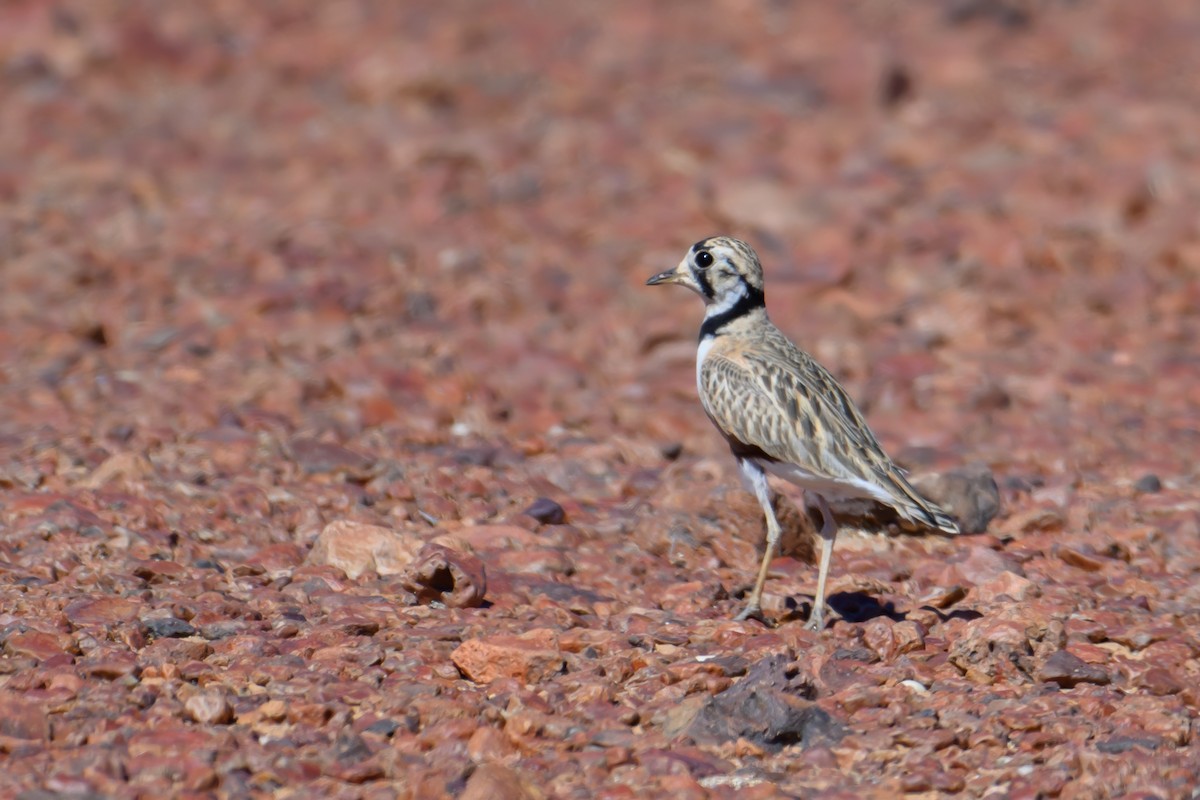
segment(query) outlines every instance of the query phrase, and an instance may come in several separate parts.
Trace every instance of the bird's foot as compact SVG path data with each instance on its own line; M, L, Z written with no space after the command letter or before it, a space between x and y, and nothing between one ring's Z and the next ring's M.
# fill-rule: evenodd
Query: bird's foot
M824 609L823 605L817 605L812 612L808 621L804 626L805 629L810 631L819 632L823 630L825 626Z
M765 622L760 605L756 602L751 602L738 614L733 619L736 621L744 621L750 619L755 619L761 622Z

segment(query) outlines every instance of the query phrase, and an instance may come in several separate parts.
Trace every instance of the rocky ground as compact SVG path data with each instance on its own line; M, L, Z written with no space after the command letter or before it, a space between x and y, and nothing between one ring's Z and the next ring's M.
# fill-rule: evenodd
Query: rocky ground
M1200 279L1200 19L1191 0L915 0L908 2L477 3L466 0L163 3L150 0L7 1L0 8L0 789L2 797L610 798L1191 797L1200 778L1200 500ZM712 233L739 234L764 255L773 319L842 378L893 455L927 480L961 469L995 479L1002 508L983 534L941 539L845 534L833 558L832 627L818 635L801 629L816 589L805 516L783 500L792 540L767 582L767 623L730 621L755 574L762 518L694 397L694 345L701 304L682 290L641 285Z

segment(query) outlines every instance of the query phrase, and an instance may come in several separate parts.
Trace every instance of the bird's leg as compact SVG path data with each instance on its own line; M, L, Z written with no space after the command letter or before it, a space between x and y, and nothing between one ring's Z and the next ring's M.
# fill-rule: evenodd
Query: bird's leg
M771 494L766 474L761 467L747 459L739 459L743 482L755 495L764 513L767 524L767 538L765 550L756 581L745 608L736 616L734 620L744 620L754 617L761 618L761 598L769 567L779 544L781 536L781 529L775 515L771 500Z
M838 526L828 504L823 495L814 494L823 518L823 524L820 534L822 541L822 548L819 569L817 593L814 602L814 607L809 621L805 627L810 630L820 631L824 628L825 602L826 585L832 553L838 531Z

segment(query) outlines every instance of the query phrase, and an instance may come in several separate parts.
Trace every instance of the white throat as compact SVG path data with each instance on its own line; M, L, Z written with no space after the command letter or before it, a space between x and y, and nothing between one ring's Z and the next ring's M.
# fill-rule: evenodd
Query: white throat
M710 304L706 307L705 319L709 319L715 316L723 314L734 308L740 301L746 297L746 286L742 281L738 281L736 287L722 295L720 299Z

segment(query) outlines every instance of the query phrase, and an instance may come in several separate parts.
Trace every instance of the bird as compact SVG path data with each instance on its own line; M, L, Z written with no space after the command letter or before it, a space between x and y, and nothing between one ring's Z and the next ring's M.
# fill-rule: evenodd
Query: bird
M902 520L946 535L959 534L959 526L948 513L924 497L911 485L904 473L884 451L856 405L830 372L791 341L769 318L765 303L763 267L753 248L742 240L720 235L696 242L676 267L649 277L646 285L679 284L700 295L705 305L696 362L697 391L706 415L725 438L738 465L744 487L755 496L765 516L767 528L766 550L745 607L734 619L762 618L761 601L768 570L782 535L773 507L768 474L798 486L814 501L823 518L817 592L806 628L819 631L825 627L826 587L831 557L839 528L827 501L842 498L865 498L893 508Z

